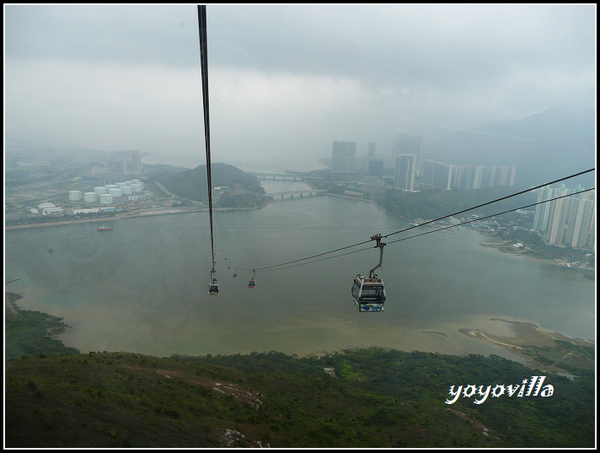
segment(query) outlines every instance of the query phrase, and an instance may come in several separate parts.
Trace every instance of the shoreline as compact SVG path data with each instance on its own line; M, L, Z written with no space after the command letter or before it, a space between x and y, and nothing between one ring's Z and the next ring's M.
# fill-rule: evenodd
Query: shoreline
M119 214L103 217L98 217L86 219L79 219L61 220L45 222L26 223L11 225L4 225L5 230L21 229L41 227L56 226L83 223L100 222L100 223L112 221L143 217L192 213L208 211L209 207L193 208L187 207L185 208L171 208L159 209L137 210ZM242 207L238 208L234 207L217 208L213 208L214 211L247 210L261 209L276 200L271 199L261 205L250 207Z
M480 242L481 247L492 248L502 253L521 257L533 261L540 262L557 266L567 269L579 271L588 274L590 273L595 274L595 268L568 267L560 263L554 258L548 258L529 255L511 247L512 247L512 241L502 239L485 232L477 231L485 237L488 243Z
M194 208L192 209L173 209L157 210L134 212L123 214L119 214L111 216L86 219L76 219L34 223L11 225L5 225L5 230L41 227L66 225L82 223L100 222L100 223L119 220L141 217L160 215L180 214L205 211L209 208Z
M6 292L5 290L5 315L6 319L11 319L18 315L19 309L18 305L15 302L23 297L19 293Z
M458 327L457 331L474 340L501 347L524 360L523 364L529 368L551 373L561 374L571 377L595 370L595 341L570 337L555 331L543 331L535 322L510 320L499 318L489 318L490 321L498 321L509 324L513 335L502 335L489 333L479 328ZM284 353L288 355L303 357L318 357L332 354L361 349L394 349L410 352L410 350L399 347L368 345L362 346L350 345L330 351L320 350L302 354ZM15 302L24 297L19 294L5 291L5 314L7 319L17 319L20 309ZM434 330L420 331L420 333L441 337L442 342L449 337L446 333ZM448 352L436 352L443 355L456 355ZM465 351L464 356L474 353ZM520 361L512 358L507 359L516 362ZM66 329L73 327L67 324ZM63 345L62 340L58 339Z
M208 211L208 208L175 208L159 210L133 211L128 213L115 215L107 217L88 219L66 220L25 224L9 225L4 226L5 231L9 230L66 225L82 223L100 222L100 223L112 221L151 216L193 213ZM582 272L586 275L590 273L595 274L595 269L591 268L571 268L563 265L552 258L536 257L525 254L517 250L510 249L511 241L502 239L485 232L474 230L486 238L488 243L480 242L481 247L493 248L502 253L519 256L529 260L545 263ZM410 222L414 221L414 219L409 219L401 215L390 212L373 200L329 193L322 193L325 195L357 201L368 202L389 215ZM214 208L215 211L240 210L262 209L276 200L271 200L262 205L256 206L249 208Z
M529 367L551 372L573 374L577 372L572 369L595 371L595 341L578 338L570 337L555 331L544 331L535 323L528 321L514 321L498 318L490 318L491 321L498 321L509 323L514 336L503 336L489 333L477 328L468 328L462 327L457 330L470 338L501 346L526 360Z
M97 222L102 223L111 221L131 219L134 218L155 216L162 215L171 215L202 212L204 211L208 211L208 208L183 208L179 209L174 209L154 210L133 212L105 217L93 218L89 219L65 220L45 222L11 225L5 225L5 230L20 229L54 226L68 225L72 224ZM241 210L258 209L271 203L269 202L263 205L250 208L214 208L214 211Z

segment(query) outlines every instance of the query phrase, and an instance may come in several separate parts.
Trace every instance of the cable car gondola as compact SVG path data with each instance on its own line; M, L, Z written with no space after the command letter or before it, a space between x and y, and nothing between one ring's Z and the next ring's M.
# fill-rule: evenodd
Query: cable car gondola
M384 310L384 304L386 299L386 295L383 280L376 275L375 270L381 266L383 258L383 248L386 244L381 242L382 234L376 234L370 238L377 241L375 247L380 249L380 259L378 265L370 270L368 277L362 276L360 273L355 276L351 291L354 302L359 312L379 312Z
M254 279L255 275L255 271L253 268L253 274L249 281L248 282L248 287L250 288L254 288L255 286L255 281Z
M209 287L208 293L211 295L218 295L219 289L219 284L215 274L215 269L211 270L211 281Z

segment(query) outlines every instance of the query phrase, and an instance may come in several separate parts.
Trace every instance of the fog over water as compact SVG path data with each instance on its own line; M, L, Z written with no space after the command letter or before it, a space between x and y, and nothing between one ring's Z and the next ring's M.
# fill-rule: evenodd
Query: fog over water
M221 289L219 296L207 295L211 264L208 212L144 217L111 221L113 232L97 233L95 223L6 230L6 279L21 276L6 289L21 294L18 306L59 316L72 328L60 337L66 345L85 351L129 351L161 356L246 353L273 350L297 354L336 350L354 346L380 346L455 354L494 353L515 358L501 348L466 337L456 329L460 327L479 328L492 333L511 334L507 324L489 318L532 321L544 329L558 331L569 336L591 339L595 336L595 284L575 271L505 253L480 245L487 239L479 233L462 227L457 232L440 232L386 246L383 267L378 272L385 282L388 299L383 313L357 313L349 293L355 273L366 273L378 263L378 251L374 249L307 264L256 272L256 289L246 287L253 269L275 265L365 241L374 233L386 234L407 227L407 222L388 214L371 203L327 196L276 201L261 209L214 212L216 267ZM304 183L264 182L271 194Z

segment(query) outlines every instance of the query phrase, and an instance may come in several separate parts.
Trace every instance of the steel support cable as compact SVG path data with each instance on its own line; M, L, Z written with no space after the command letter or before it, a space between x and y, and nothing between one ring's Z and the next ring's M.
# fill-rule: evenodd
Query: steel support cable
M588 173L595 170L595 167L566 177L565 177L543 184L509 195L485 203L441 217L418 224L386 235L382 235L382 238L386 238L390 236L394 235L438 221L470 211L501 201L535 190L575 177Z
M596 169L588 169L588 170L528 189L488 202L451 214L397 231L386 235L382 235L382 239L393 235L411 230L441 220L457 215L500 201L513 197L575 177L582 175L595 170ZM314 260L304 264L310 264L328 259L335 258L372 249L373 247L358 250L327 258L323 258L319 260L312 259L365 244L371 242L370 240L355 244L303 258L275 265L259 268L254 268L250 269L265 271L298 266L302 264L290 265L304 261ZM422 233L386 243L387 244L403 241L411 238L420 236L466 224L515 211L519 209L523 209L570 196L594 190L596 188L592 188L570 194L552 199L539 202L505 211L487 216L446 227Z
M451 225L436 229L388 242L386 245L407 240L448 229L454 228L479 221L487 219L519 210L558 200L564 198L595 190L595 188L591 188L547 200L545 200L501 212ZM281 265L278 267L273 266L272 269L265 270L265 272L291 268L309 264L313 264L317 262L338 258L352 254L372 250L372 245L370 247L352 251L337 255L327 257L312 261L290 265Z
M215 268L214 238L213 223L212 181L211 170L210 132L209 113L208 78L207 36L206 17L206 5L197 5L198 15L201 71L202 89L204 121L205 138L206 166L207 182L209 209L209 215L211 242L211 251L212 263L211 276L214 276Z
M595 190L595 188L591 188L568 194L564 195L547 200L541 201L527 205L497 213L463 222L429 231L421 233L411 236L391 241L386 244L390 244L403 241L428 234L444 230L453 228L471 223L478 221L484 220L501 215L520 210L536 206L542 204L554 201L571 196L576 195Z
M325 255L333 253L344 250L361 245L371 242L371 239L355 244L343 247L325 252L317 254L307 257L290 261L276 265L268 266L260 268L261 267L251 268L239 268L245 270L251 270L262 271L274 268L277 268L291 264L316 258Z
M382 236L384 238L417 228L423 226L479 208L535 190L544 187L594 171L595 171L595 167L587 170L543 184L509 195L463 210L431 220ZM258 270L262 271L277 268L304 261L312 260L312 259L337 252L369 243L372 240L367 240L362 242L321 253L275 265L258 268L245 269L248 270Z

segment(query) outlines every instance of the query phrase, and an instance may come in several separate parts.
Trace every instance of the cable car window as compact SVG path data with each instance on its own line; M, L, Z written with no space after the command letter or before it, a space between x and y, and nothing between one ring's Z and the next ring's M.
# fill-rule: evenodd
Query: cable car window
M379 286L376 287L366 286L362 289L361 299L366 300L381 300L384 296L384 292L383 287Z

